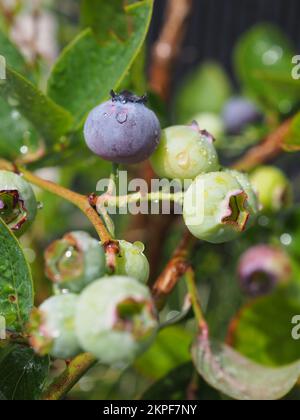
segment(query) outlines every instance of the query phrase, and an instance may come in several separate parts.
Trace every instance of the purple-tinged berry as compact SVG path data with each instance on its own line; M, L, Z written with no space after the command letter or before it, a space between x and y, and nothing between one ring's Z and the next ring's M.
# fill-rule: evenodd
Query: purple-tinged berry
M264 116L253 102L245 98L241 97L237 97L229 100L225 105L223 111L223 119L226 131L230 135L240 135L244 130L247 126L256 124L262 122Z
M267 245L259 245L251 248L243 254L240 260L238 268L238 275L241 288L245 294L251 297L257 297L271 293L279 284L286 284L291 277L292 269L291 262L287 254L279 248Z
M11 172L5 171L0 171L0 216L3 220L16 236L21 236L27 229L35 218L37 210L37 202L31 185L27 182L21 176Z
M146 97L138 97L127 91L117 94L112 91L111 93L112 99L100 105L91 111L86 121L84 131L85 139L88 146L94 153L106 160L122 164L135 164L147 160L153 153L159 144L161 131L160 125L159 121L154 112L146 107Z

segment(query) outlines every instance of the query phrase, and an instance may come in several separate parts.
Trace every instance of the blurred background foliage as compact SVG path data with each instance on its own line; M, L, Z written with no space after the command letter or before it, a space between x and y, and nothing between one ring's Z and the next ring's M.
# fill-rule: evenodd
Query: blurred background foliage
M89 109L106 98L109 92L101 90L108 78L113 85L120 79L119 87L133 90L140 94L149 91L150 106L157 112L164 127L174 123L187 123L204 113L219 119L225 102L234 95L243 95L253 100L264 115L263 123L249 127L236 137L225 134L220 121L217 142L223 163L230 164L251 146L258 143L288 117L297 114L300 102L300 82L291 78L292 58L299 51L300 40L292 29L298 4L294 1L195 1L192 17L188 20L186 37L172 76L172 88L169 100L163 101L148 85L151 64L151 51L163 25L165 1L156 1L148 39L133 62L125 63L124 45L134 49L139 39L138 31L146 30L140 23L146 21L143 14L133 14L136 24L134 31L129 30L121 1L73 0L17 1L8 2L2 0L0 19L0 53L10 57L10 65L27 78L70 112L70 129L67 136L55 133L55 143L51 141L51 127L45 128L43 137L31 120L21 115L15 96L10 92L0 99L0 156L26 163L43 177L53 180L84 194L93 192L99 179L109 177L110 165L90 155L83 143L81 122ZM300 359L300 342L291 339L291 317L300 313L300 190L299 154L284 154L274 162L285 171L293 183L296 206L275 215L261 215L256 226L235 243L217 246L198 243L192 259L212 335L216 338L229 341L240 352L254 360L270 366L280 366ZM196 388L195 399L225 399L194 376L189 350L193 337L194 323L189 312L182 321L161 331L152 348L128 369L97 367L81 380L69 397L84 399L132 399L142 396L151 399L187 399ZM36 303L43 301L51 292L51 287L44 274L43 251L51 242L71 230L85 230L94 234L87 220L68 203L39 190L40 211L31 231L22 240L26 255L32 266L36 289ZM281 246L288 252L293 262L293 276L288 286L257 300L249 300L240 290L236 274L239 257L249 247L259 243L268 243ZM149 253L151 223L157 223L149 218L146 225L124 217L115 217L117 237L144 241ZM183 227L176 218L168 229L156 268L163 268L182 235ZM166 320L180 313L186 293L185 285L179 284L161 317ZM75 37L76 51L63 50L64 59L74 63L71 74L66 74L63 59L53 66L58 55ZM99 81L102 62L97 62L97 49L100 45L107 49L106 61L111 65ZM300 131L297 125L289 141L296 148L300 142ZM117 51L109 39L112 32L123 42ZM92 43L88 32L78 35L88 26L94 30L97 42ZM130 177L141 176L141 167L134 167L130 169ZM63 364L54 363L50 374L55 375L63 368ZM18 46L21 53L9 49L8 38ZM119 72L108 74L120 62ZM296 391L287 398L300 399ZM91 59L95 70L90 70ZM87 97L85 89L93 94Z

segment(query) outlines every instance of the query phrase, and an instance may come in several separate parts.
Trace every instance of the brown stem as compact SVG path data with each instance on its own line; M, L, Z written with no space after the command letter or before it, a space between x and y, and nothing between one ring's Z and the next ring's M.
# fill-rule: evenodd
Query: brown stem
M9 162L0 159L0 168L6 170L21 173L26 180L44 190L54 194L72 203L83 212L93 225L105 249L108 263L110 269L113 270L116 264L116 256L119 252L119 247L117 242L113 240L97 212L90 203L89 197L79 194L52 182L42 179L23 168L18 168Z
M185 33L186 21L192 9L193 0L168 0L165 15L165 22L160 36L153 49L152 61L150 69L150 85L152 89L164 99L168 99L170 91L172 68L180 49Z
M155 300L158 309L162 309L165 303L166 298L174 289L180 279L186 272L189 268L188 257L195 240L190 233L186 233L184 237L164 270L158 278L155 283L152 289L153 296Z
M279 127L274 132L270 134L264 142L256 146L251 149L237 162L233 166L235 169L248 171L258 165L273 159L279 155L282 151L282 147L284 139L288 134L292 123L292 119L288 119Z

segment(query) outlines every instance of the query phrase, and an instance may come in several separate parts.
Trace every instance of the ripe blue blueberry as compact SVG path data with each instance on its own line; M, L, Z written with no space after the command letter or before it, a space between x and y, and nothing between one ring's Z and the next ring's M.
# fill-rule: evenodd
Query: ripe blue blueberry
M119 242L120 248L120 253L117 259L117 264L115 274L120 275L126 276L134 278L140 282L146 284L149 278L150 268L149 263L146 257L143 252L145 248L141 242L130 243L121 239Z
M158 324L155 308L149 289L133 278L120 276L112 276L103 278L87 287L80 296L76 316L76 332L81 345L84 350L91 353L103 363L109 365L130 363L151 344L157 330Z
M214 243L223 243L235 239L244 231L250 227L251 216L256 214L256 210L248 203L248 196L243 187L235 176L225 171L206 174L198 176L191 185L185 194L184 199L184 219L187 227L193 235L199 239Z
M74 293L79 293L89 284L105 274L106 270L106 261L104 251L99 242L88 234L80 231L67 233L62 239L55 241L49 246L45 252L46 274L49 279L61 289L66 289Z
M52 297L44 302L38 309L33 310L29 324L30 344L38 354L43 355L49 354L54 357L60 359L68 359L73 357L80 352L80 348L79 343L75 334L75 329L74 320L75 312L78 301L78 296L71 294L64 294Z
M134 164L139 163L149 158L155 150L159 143L161 130L159 121L155 114L145 106L146 98L133 95L129 92L125 91L120 94L116 94L112 91L110 100L93 109L86 120L84 131L85 139L88 147L96 154L106 160L122 164Z
M5 171L0 171L0 216L3 220L16 236L21 236L27 229L35 218L37 210L37 202L32 188L30 184L24 180L21 176L11 172Z
M223 111L223 119L226 131L230 135L238 135L242 133L245 128L249 125L253 125L259 123L263 120L263 115L252 101L242 97L237 97L229 100L225 105Z
M163 130L162 138L159 146L151 158L151 163L155 172L159 177L184 180L193 179L200 174L215 171L219 169L219 163L217 153L214 144L214 138L206 131L201 130L195 121L191 126L174 126Z
M241 288L245 294L251 297L256 297L268 294L274 290L278 285L286 284L291 277L292 271L292 267L290 258L284 251L277 247L266 245L258 245L247 250L242 256L239 262L238 271L238 275Z

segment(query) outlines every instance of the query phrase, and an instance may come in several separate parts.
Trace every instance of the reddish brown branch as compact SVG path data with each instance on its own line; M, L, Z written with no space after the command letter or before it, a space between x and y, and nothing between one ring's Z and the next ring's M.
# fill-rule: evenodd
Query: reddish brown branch
M168 99L170 91L172 68L180 50L185 33L186 21L192 9L193 0L168 0L165 16L165 22L160 36L153 49L152 62L150 69L150 85L152 89L164 99Z
M237 162L233 166L235 169L248 171L258 165L262 164L271 160L275 158L282 152L283 148L282 148L284 139L288 134L292 123L292 119L288 119L272 133L270 134L264 142L256 146L251 149Z
M154 298L156 302L156 306L160 309L163 307L165 300L174 289L180 279L186 272L190 266L188 260L189 254L192 247L195 241L191 234L187 232L164 270L158 278L155 283L152 290Z

